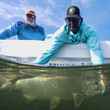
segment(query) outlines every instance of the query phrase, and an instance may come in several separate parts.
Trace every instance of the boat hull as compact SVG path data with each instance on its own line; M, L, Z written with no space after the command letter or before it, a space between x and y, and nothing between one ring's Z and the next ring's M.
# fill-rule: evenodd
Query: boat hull
M12 61L18 63L22 64L33 65L38 66L37 61L47 49L51 48L51 40L47 40L42 42L40 41L35 41L17 40L0 40L0 58ZM55 55L53 59L50 59L50 61L44 65L40 65L42 66L59 67L79 66L84 65L92 65L89 51L85 44L79 44L77 45L66 45L60 49L58 53ZM104 64L110 63L110 41L103 41L105 42L101 42L101 46L103 51L104 57Z

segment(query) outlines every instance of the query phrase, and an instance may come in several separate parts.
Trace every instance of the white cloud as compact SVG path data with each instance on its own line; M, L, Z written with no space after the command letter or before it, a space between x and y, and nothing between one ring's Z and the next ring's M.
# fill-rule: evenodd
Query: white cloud
M88 3L92 0L81 0L81 3L84 4L90 4Z
M93 5L95 0L80 0L81 5L85 7L89 7Z
M56 4L55 0L47 0L48 5L52 6L50 7L55 7L56 5Z
M21 16L22 13L19 12L22 10L20 7L14 6L9 5L11 4L0 2L0 8L1 6L0 11L0 16L5 19L10 19L16 16Z

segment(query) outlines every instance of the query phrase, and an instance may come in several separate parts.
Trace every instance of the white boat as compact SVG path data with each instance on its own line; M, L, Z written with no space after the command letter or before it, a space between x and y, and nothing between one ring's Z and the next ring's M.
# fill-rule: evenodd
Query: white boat
M4 59L18 63L23 64L34 65L39 66L36 63L37 58L41 56L51 45L47 39L47 41L43 41L27 40L0 40L0 58ZM89 51L86 46L85 44L80 44L76 45L66 45L56 54L55 58L52 59L46 64L42 66L54 66L58 67L73 66L89 65L93 65L91 63ZM104 57L104 63L110 63L110 41L104 41L100 43L103 51Z

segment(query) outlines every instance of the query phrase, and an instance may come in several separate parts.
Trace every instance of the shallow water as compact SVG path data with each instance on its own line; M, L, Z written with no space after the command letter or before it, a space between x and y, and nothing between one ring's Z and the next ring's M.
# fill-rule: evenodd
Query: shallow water
M0 84L0 110L99 110L110 110L109 102L110 102L109 86L110 72L110 65L92 66L77 67L59 68L43 68L16 64L2 60L0 62L0 79L1 77Z

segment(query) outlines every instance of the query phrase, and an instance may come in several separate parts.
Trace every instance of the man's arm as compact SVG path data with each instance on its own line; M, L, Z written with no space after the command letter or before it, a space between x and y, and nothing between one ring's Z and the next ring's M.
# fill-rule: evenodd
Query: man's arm
M62 39L63 39L63 33L64 35L63 30L63 28L60 29L52 36L54 40L53 41L52 46L44 53L40 59L37 59L39 60L35 63L40 64L45 64L57 53L59 49L63 46L64 42Z
M103 64L104 62L104 60L102 50L100 46L100 44L97 38L96 33L97 32L93 31L89 26L88 29L86 31L87 41L87 45L90 50L90 54L92 63L95 64Z
M16 24L12 25L9 27L5 29L0 31L0 39L6 39L11 37L17 35L18 31L19 24L20 26L22 22L17 22Z

